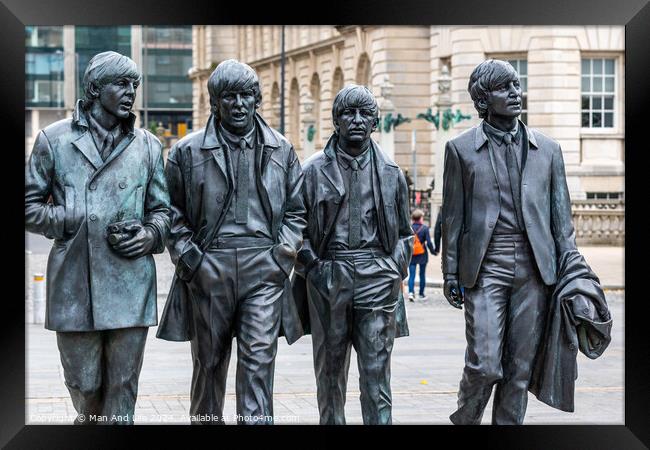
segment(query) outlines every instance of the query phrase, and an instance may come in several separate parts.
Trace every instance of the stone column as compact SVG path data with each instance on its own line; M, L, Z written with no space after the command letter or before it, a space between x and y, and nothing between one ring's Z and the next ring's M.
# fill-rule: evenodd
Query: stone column
M393 87L389 80L389 76L385 74L384 80L380 86L381 97L379 103L379 107L381 118L378 128L379 136L379 144L383 151L393 159L395 158L395 142L394 129L392 128L388 131L384 130L383 123L383 118L387 117L389 114L394 115L395 113L395 107L391 100L392 89Z
M64 85L63 89L64 107L66 111L66 117L71 117L72 113L74 109L77 97L77 67L78 63L75 48L75 31L74 26L63 26L63 33L64 61Z
M315 150L315 133L312 133L312 130L315 126L315 118L313 112L314 102L311 96L307 95L302 102L301 126L302 130L302 161L303 161L313 154ZM311 135L311 140L309 139Z
M146 79L144 72L146 70L145 63L143 56L143 30L142 26L131 26L131 57L142 74L142 81ZM141 83L137 91L137 93L132 111L136 116L136 127L140 125L140 116L144 109L144 101L146 96L143 90L147 88L146 83ZM142 128L148 128L148 124L144 124Z
M431 220L434 224L442 202L443 175L445 146L448 140L453 138L451 128L444 130L442 126L442 115L444 111L452 107L451 92L451 78L449 69L447 65L443 65L438 82L439 98L435 104L440 118L436 142L434 146L435 162L435 183L431 198Z

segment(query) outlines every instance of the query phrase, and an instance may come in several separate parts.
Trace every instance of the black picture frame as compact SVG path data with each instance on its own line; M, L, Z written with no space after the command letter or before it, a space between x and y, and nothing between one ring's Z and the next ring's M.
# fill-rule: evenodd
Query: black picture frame
M647 112L650 101L650 5L647 0L557 0L430 2L412 0L388 1L328 1L318 5L302 3L289 7L269 2L256 4L218 1L182 2L168 0L126 1L67 0L51 2L31 0L4 0L0 5L2 76L0 84L4 106L0 111L6 144L3 159L3 243L7 248L4 267L5 288L20 286L4 296L1 335L3 368L0 372L0 445L10 448L132 448L139 439L149 447L163 445L178 433L190 445L197 439L207 439L215 446L240 446L236 442L226 443L222 439L235 437L249 447L252 437L268 445L270 436L283 435L282 442L287 443L285 434L302 435L306 428L308 440L295 440L296 444L309 447L341 445L341 439L382 443L395 436L402 445L479 445L487 448L566 449L634 449L650 447L650 377L648 371L650 356L650 340L644 333L648 301L643 293L644 264L634 262L643 256L645 228L642 214L646 190L641 184L646 166L642 162ZM573 426L478 427L429 426L425 427L360 427L322 428L276 426L271 429L213 428L156 425L113 428L25 425L25 341L24 302L19 298L23 284L23 245L18 238L24 231L20 213L24 186L24 141L20 139L25 106L24 83L25 49L24 26L29 25L81 25L290 24L504 25L625 25L625 114L626 212L625 285L629 300L625 304L625 426ZM420 444L410 438L416 431ZM451 439L450 444L442 444L441 438Z

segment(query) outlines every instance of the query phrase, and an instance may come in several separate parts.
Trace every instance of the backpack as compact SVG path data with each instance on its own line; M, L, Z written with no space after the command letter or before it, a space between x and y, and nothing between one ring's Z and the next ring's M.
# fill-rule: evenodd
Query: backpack
M414 244L413 249L413 256L415 256L420 255L425 253L425 249L423 245L418 236L418 233L422 227L419 228L417 232L415 232Z

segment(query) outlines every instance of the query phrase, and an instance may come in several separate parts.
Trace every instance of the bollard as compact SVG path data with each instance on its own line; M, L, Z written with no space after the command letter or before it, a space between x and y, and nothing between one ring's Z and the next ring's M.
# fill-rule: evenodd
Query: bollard
M33 307L31 298L30 293L30 261L32 252L28 250L25 250L25 323L31 323L33 318Z
M38 324L43 324L45 320L45 298L46 294L45 277L42 273L35 273L33 277L33 294L32 298L33 306L33 323Z

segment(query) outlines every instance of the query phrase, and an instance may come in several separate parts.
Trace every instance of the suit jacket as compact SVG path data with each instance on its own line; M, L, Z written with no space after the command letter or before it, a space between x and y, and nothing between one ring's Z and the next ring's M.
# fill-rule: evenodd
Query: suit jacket
M488 140L481 123L446 143L443 180L442 229L442 273L457 275L462 286L469 288L474 286L500 211L499 189L494 161L488 147ZM576 248L574 228L571 219L571 205L567 186L562 152L559 144L536 130L528 128L520 121L524 133L523 138L524 145L521 181L521 202L525 230L544 284L554 285L557 278L557 255Z
M91 136L86 116L79 101L71 119L64 119L48 126L38 134L26 168L25 181L25 221L27 230L54 239L47 266L47 295L45 328L57 331L86 331L157 325L155 264L151 254L133 259L123 257L112 249L107 240L107 224L121 220L138 219L158 230L153 254L164 251L164 240L169 229L169 199L164 175L160 141L147 131L133 128L134 114L130 119L128 132L104 162Z
M204 252L214 238L226 215L234 196L234 184L228 170L223 148L217 137L214 117L210 116L207 127L185 137L176 143L170 151L165 172L169 187L171 202L171 228L167 245L172 261L177 267L157 334L159 338L176 341L190 340L193 335L191 315L187 284L202 261ZM282 331L290 343L299 338L303 333L299 317L293 304L289 279L302 238L305 223L301 189L303 177L301 167L293 147L282 135L270 128L262 118L256 114L257 140L254 161L257 187L265 214L269 222L275 245L272 254L278 266L287 276L283 298Z
M308 219L304 234L303 245L298 254L296 269L297 276L293 279L293 292L299 311L306 311L307 295L305 285L305 276L309 269L326 253L343 200L346 195L343 179L336 158L336 135L332 135L323 151L317 153L305 161L303 169L305 176L302 193ZM410 225L408 191L404 176L399 167L372 140L375 173L372 178L373 190L378 217L378 234L383 248L391 257L399 269L402 279L407 276L413 245L413 233ZM403 299L401 294L397 309L398 336L408 335Z
M574 412L575 381L578 377L576 356L579 350L590 359L597 359L605 350L611 341L612 320L600 282L578 251L574 250L565 253L560 257L558 282L554 290L549 306L545 330L534 362L529 389L540 401L563 411Z

